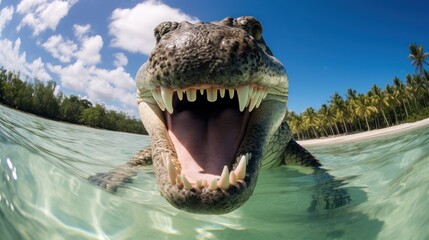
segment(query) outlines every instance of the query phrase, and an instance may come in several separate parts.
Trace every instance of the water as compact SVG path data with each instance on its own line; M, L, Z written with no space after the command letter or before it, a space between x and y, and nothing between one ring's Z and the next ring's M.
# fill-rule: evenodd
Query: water
M349 144L310 148L340 185L348 192L352 199L351 204L332 210L308 211L314 190L321 186L315 181L316 175L303 173L308 169L293 167L281 167L262 171L254 195L243 207L229 214L217 216L189 214L171 207L159 194L155 185L155 176L150 167L142 169L135 181L114 195L88 183L86 178L97 172L104 172L128 160L141 148L149 143L147 136L136 135L99 130L50 121L25 114L0 106L0 240L13 239L429 239L429 155L429 128L424 128L399 135Z

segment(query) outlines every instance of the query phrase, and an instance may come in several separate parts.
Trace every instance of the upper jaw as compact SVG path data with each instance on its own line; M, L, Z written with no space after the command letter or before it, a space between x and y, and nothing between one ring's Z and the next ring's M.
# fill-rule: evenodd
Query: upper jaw
M168 111L171 115L174 111L173 104L173 98L174 94L177 94L179 100L182 101L185 94L187 101L192 102L196 101L199 94L206 96L209 102L216 102L218 98L225 98L228 94L231 99L237 94L239 105L239 109L242 113L247 106L250 113L254 108L258 108L263 100L267 95L268 92L266 87L254 84L250 84L234 87L226 88L223 86L211 85L207 84L205 85L197 85L179 89L174 89L166 87L159 87L152 90L151 91L153 97L162 111Z

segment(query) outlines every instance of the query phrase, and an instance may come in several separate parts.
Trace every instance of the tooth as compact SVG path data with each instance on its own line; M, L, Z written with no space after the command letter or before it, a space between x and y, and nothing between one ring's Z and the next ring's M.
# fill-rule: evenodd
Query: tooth
M259 107L262 102L262 98L259 98L257 102L255 107L258 108L259 108Z
M202 182L202 186L204 187L208 186L208 180L207 179L203 179Z
M210 102L215 102L217 99L217 89L212 88L208 88L210 89L207 89L207 100Z
M248 104L249 94L249 87L247 84L246 86L242 86L238 88L237 89L237 94L239 102L239 110L242 112L246 106L247 102Z
M212 179L208 187L210 191L211 190L216 190L217 188L217 181L214 177L214 179Z
M173 95L173 91L167 88L161 87L161 96L163 101L165 105L165 107L170 114L172 114L174 110L173 111L172 99Z
M177 172L169 156L167 155L166 159L167 165L167 169L171 184L173 185L177 184L176 183Z
M258 92L257 98L258 96L256 106L257 109L260 105L264 97L264 93L260 92L259 94Z
M250 103L248 110L250 112L253 110L257 103L258 99L256 98L251 98Z
M183 91L182 90L178 90L177 92L178 98L180 101L183 100Z
M182 186L183 184L183 183L182 179L180 175L177 175L176 178L176 185L178 186Z
M196 181L196 184L197 188L203 188L204 187L203 182L204 181L200 179Z
M219 89L220 93L220 97L223 98L225 97L225 89L223 88L221 88Z
M249 96L246 104L246 108L247 106L248 108L251 101L250 95Z
M264 96L263 94L263 99L265 99L268 93L268 91L267 90L263 90Z
M260 104L262 96L260 91L257 91L255 95L251 98L251 100L249 108L249 112L251 112L255 107L257 108L259 106L258 103Z
M161 110L164 111L165 109L165 107L160 95L159 91L153 90L152 93L153 96Z
M196 94L197 90L195 89L189 89L186 91L187 99L189 102L193 102L196 101L197 97L197 92Z
M236 175L238 180L244 180L246 172L246 163L247 165L246 157L247 156L243 155L240 160L240 161L237 166L235 170L234 171Z
M253 90L252 97L251 95L252 99L256 94L260 92L260 91L259 87L257 87L255 86Z
M252 97L254 93L254 89L253 86L250 86L249 89L249 97L251 98Z
M204 89L202 88L200 89L199 90L200 94L203 95L204 95Z
M186 175L182 175L181 178L185 189L188 190L192 189L192 186L185 176Z
M230 174L229 178L229 182L232 186L233 185L237 183L237 177L235 173L233 172L235 171L231 171Z
M155 100L157 100L158 94L156 90L151 90L152 95Z
M217 181L217 186L221 189L225 190L229 188L229 171L227 166L225 165L222 172L221 176L218 182Z
M263 92L260 90L256 90L258 91L255 91L252 97L253 98L258 99L258 98L263 96Z
M231 100L232 98L233 100L234 96L235 89L228 89L230 97Z

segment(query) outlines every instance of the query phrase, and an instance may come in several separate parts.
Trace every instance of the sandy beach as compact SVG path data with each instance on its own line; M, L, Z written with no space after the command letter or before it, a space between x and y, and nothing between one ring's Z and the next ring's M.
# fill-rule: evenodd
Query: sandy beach
M406 123L386 128L368 131L354 134L329 137L325 138L308 140L299 141L297 142L303 146L315 146L332 144L345 143L375 138L398 133L418 128L426 126L429 126L429 118L423 120L412 123Z

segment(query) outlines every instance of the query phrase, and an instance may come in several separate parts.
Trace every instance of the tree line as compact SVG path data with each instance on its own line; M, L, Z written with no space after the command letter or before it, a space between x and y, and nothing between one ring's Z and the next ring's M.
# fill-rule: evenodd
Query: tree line
M372 87L367 93L358 93L353 89L348 89L344 99L337 91L333 94L327 104L323 104L318 111L311 107L307 108L303 113L299 114L289 111L285 118L289 125L295 137L300 140L332 136L335 135L366 131L387 127L407 122L412 122L429 117L429 72L424 69L424 65L429 65L426 59L429 58L429 53L424 52L424 47L414 44L410 44L408 48L410 52L408 57L415 68L415 73L407 75L404 81L394 76L392 83L386 85L383 89L375 84Z
M104 105L94 104L87 100L74 95L66 96L61 92L55 93L56 84L53 80L46 83L36 80L31 82L21 80L19 74L0 68L0 103L16 109L50 119L63 121L65 122L110 130L141 134L147 134L140 120L129 116L123 112L117 112L113 110L107 110Z

